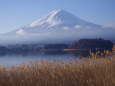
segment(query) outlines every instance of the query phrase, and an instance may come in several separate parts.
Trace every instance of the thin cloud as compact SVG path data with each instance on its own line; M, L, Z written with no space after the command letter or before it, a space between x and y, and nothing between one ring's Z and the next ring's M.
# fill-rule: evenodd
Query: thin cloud
M92 29L90 28L92 27L88 26L76 25L75 28L78 29L83 29L81 28L88 29Z
M115 28L115 23L111 23L109 24L103 25L102 28Z
M79 29L84 28L80 25L76 25L75 28Z
M33 34L25 32L25 31L21 29L17 31L16 34L21 35L34 35L38 36L49 35L51 33L41 33Z
M28 34L23 30L21 29L17 31L16 34Z
M65 26L64 28L61 29L67 30L71 29L70 28Z
M49 35L51 33L43 33L39 34L27 34L30 35L39 35L40 36L45 35Z

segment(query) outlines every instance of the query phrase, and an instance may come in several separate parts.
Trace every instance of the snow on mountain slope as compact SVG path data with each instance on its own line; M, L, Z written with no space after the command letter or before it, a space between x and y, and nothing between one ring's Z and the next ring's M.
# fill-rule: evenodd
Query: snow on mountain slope
M113 33L114 35L115 30L111 31L108 29L100 28L103 26L95 24L94 24L83 20L78 18L70 13L64 10L60 10L62 9L51 12L49 15L48 15L28 25L23 27L7 33L0 36L0 40L2 38L3 41L6 41L7 39L7 42L11 41L11 43L14 42L18 43L29 42L36 42L34 41L41 43L63 43L69 41L73 41L71 42L78 40L76 39L85 38L110 38L114 37Z
M55 26L60 24L73 25L78 25L76 24L85 25L89 25L94 26L92 25L96 26L96 25L85 21L78 18L64 10L60 10L62 9L55 11L46 16L41 19L34 22L27 27L35 27L41 25L48 27L50 27Z
M62 9L55 11L52 12L48 15L30 24L26 26L16 30L6 34L25 34L23 33L27 34L25 33L35 34L52 32L52 31L54 32L61 31L61 32L65 30L72 30L72 28L80 29L81 28L95 28L100 27L100 25L92 24L94 23L87 22L83 20L78 18L70 13L64 10L60 10Z

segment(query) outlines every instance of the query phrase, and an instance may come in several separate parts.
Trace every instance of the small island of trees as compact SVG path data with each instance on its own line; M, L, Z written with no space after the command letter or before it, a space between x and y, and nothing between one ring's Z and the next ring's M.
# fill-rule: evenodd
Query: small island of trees
M100 38L98 39L81 39L73 43L69 46L69 49L98 49L111 50L112 49L114 44L110 41L109 40L105 40Z

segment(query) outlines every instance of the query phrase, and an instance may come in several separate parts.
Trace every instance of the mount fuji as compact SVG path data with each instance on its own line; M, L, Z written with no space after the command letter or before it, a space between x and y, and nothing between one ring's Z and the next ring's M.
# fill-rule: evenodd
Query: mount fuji
M111 31L108 32L108 30L104 29L102 29L102 26L82 20L83 19L78 18L70 13L64 10L60 9L52 12L48 15L28 25L23 27L7 33L1 35L0 38L3 41L0 43L5 43L3 42L10 43L30 43L34 42L41 43L63 43L72 42L81 38L97 38L101 37L103 38L107 38L106 35L111 33ZM105 31L108 33L104 34L103 34L103 31Z

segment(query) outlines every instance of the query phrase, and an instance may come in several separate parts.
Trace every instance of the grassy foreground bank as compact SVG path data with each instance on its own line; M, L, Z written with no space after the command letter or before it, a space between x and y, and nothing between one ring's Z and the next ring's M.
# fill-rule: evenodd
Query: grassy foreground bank
M25 64L23 64L15 66L0 67L0 86L115 86L115 56L111 57L113 58L105 58L107 59L99 58L83 58L82 61L79 61L75 59L73 59L67 62L62 62L64 61L58 60L53 62L45 61L31 61Z

